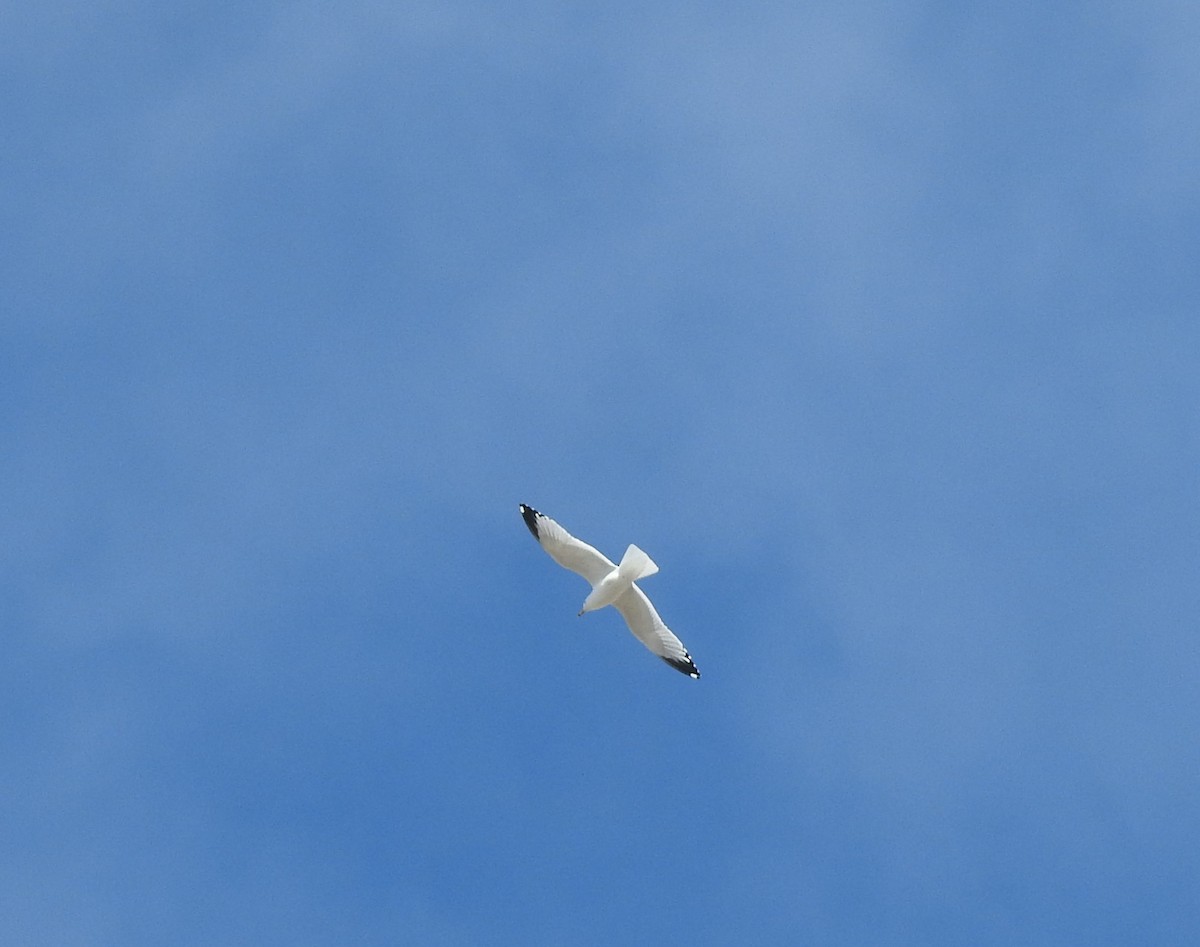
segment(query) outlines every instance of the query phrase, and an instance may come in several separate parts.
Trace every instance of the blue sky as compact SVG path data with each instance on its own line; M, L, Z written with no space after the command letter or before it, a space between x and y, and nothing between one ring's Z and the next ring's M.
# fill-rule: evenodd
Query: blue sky
M4 120L0 244L0 517L3 595L0 941L15 944L1186 944L1200 924L1199 380L1199 17L1194 4L782 4L296 3L165 5L133 0L0 11ZM613 556L635 541L662 566L645 587L704 673L695 683L648 656L611 611L575 618L587 587L540 552L519 518L518 502L534 505Z

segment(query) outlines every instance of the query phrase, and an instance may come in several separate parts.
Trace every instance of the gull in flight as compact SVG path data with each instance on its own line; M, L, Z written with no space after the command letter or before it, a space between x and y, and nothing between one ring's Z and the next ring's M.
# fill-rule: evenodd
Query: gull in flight
M545 551L560 565L579 574L593 586L578 615L612 605L621 613L632 633L652 652L678 671L698 680L700 674L690 655L682 643L663 622L647 597L634 582L659 572L657 565L636 545L629 545L620 563L616 565L594 548L571 535L555 521L525 504L518 506L527 527Z

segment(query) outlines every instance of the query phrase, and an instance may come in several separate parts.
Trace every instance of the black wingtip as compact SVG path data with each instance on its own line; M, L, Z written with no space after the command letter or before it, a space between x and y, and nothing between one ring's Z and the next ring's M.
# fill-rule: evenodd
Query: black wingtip
M694 679L700 679L700 672L689 655L685 651L684 658L680 660L665 657L661 658L670 666Z
M522 503L519 508L525 523L531 533L535 539L539 539L537 527L537 518L542 515L536 510Z

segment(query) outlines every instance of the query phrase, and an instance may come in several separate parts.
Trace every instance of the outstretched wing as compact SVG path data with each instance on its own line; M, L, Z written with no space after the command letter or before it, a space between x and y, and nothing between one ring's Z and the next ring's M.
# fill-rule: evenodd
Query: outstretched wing
M682 643L662 621L647 596L636 585L632 586L615 600L614 606L621 613L633 634L651 651L677 670L695 679L699 678L700 674L689 653Z
M591 546L574 537L552 519L524 504L520 504L519 508L526 525L542 547L558 564L582 576L593 586L616 568L615 564Z

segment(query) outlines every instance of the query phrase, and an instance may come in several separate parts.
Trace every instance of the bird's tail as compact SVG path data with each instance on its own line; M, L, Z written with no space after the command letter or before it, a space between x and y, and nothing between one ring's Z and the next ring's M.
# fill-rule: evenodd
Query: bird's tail
M635 545L630 544L627 549L618 567L620 576L632 582L652 575L658 572L659 568L648 555Z

